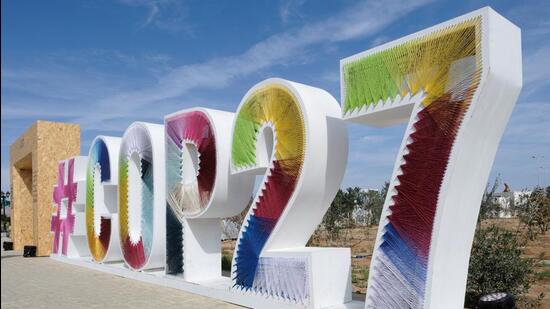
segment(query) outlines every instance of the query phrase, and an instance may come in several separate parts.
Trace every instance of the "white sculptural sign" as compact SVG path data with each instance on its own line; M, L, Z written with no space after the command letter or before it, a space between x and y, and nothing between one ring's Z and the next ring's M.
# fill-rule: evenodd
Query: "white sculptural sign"
M281 79L268 79L252 87L243 98L235 113L199 108L191 108L166 116L163 125L137 123L128 128L123 139L99 136L92 145L88 164L86 222L90 251L96 263L124 259L129 269L100 264L84 264L130 277L174 287L252 307L297 307L318 308L342 305L351 301L351 264L349 248L312 248L305 245L325 214L340 185L346 166L348 143L345 121L378 127L408 123L393 171L380 222L370 267L366 308L459 308L463 306L469 258L481 197L502 135L522 86L520 30L488 7L479 10L345 59L341 61L341 107L329 93L321 89ZM240 213L252 200L237 240L230 278L221 276L220 219ZM164 266L165 274L154 274L136 271ZM256 193L252 192L256 175L263 177Z

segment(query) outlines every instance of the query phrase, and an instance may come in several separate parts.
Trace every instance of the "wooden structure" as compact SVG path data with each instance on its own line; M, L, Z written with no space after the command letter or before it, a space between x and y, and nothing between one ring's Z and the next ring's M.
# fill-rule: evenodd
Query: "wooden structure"
M11 235L14 245L14 250L22 250L24 245L37 245L37 256L45 256L50 254L52 237L50 230L50 222L53 210L52 193L53 188L56 183L58 162L71 156L80 155L80 125L38 120L10 146L10 169L12 200Z

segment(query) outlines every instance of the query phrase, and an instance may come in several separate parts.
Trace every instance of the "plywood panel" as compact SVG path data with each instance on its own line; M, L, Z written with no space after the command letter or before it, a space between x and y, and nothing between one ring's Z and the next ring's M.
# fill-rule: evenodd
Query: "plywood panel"
M71 156L80 155L80 127L76 124L42 121L38 121L10 146L10 156L13 198L12 203L13 207L12 234L15 250L21 249L25 245L36 245L38 256L50 255L52 237L50 231L50 221L53 210L52 197L52 190L56 182L58 161L65 159Z
M23 244L29 244L33 243L34 228L33 227L33 209L32 186L32 170L28 169L22 170L12 166L11 169L11 181L12 187L11 191L12 197L11 236L14 243L14 250L23 250Z

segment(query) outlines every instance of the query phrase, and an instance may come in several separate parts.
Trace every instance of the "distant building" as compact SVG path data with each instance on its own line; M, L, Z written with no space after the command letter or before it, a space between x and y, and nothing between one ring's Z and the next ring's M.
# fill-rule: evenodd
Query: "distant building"
M234 221L232 220L226 219L222 219L221 222L222 234L221 239L224 240L228 240L237 239L239 234L240 229L240 225Z
M501 218L508 218L515 217L514 209L514 205L521 203L523 199L527 198L531 195L532 191L517 191L515 192L511 191L508 185L504 183L505 187L504 192L496 193L494 194L494 198L497 203L501 206L501 210L499 216Z
M356 205L353 210L352 214L352 218L355 223L359 225L363 225L367 224L367 221L369 213L364 209L358 205Z

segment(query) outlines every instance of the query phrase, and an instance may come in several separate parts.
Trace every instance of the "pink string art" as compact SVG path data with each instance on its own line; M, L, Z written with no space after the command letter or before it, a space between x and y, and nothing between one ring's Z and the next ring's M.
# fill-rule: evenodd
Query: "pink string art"
M62 233L62 255L67 255L69 235L73 233L74 231L75 216L72 211L73 202L76 200L76 192L77 184L73 182L74 170L74 158L68 160L68 176L67 183L65 183L65 166L66 160L58 164L58 182L53 192L53 200L56 205L56 214L53 215L51 221L51 230L54 234L54 236L52 252L56 254L59 252L59 240ZM67 209L65 218L61 217L61 212L63 205L63 199L67 198Z

